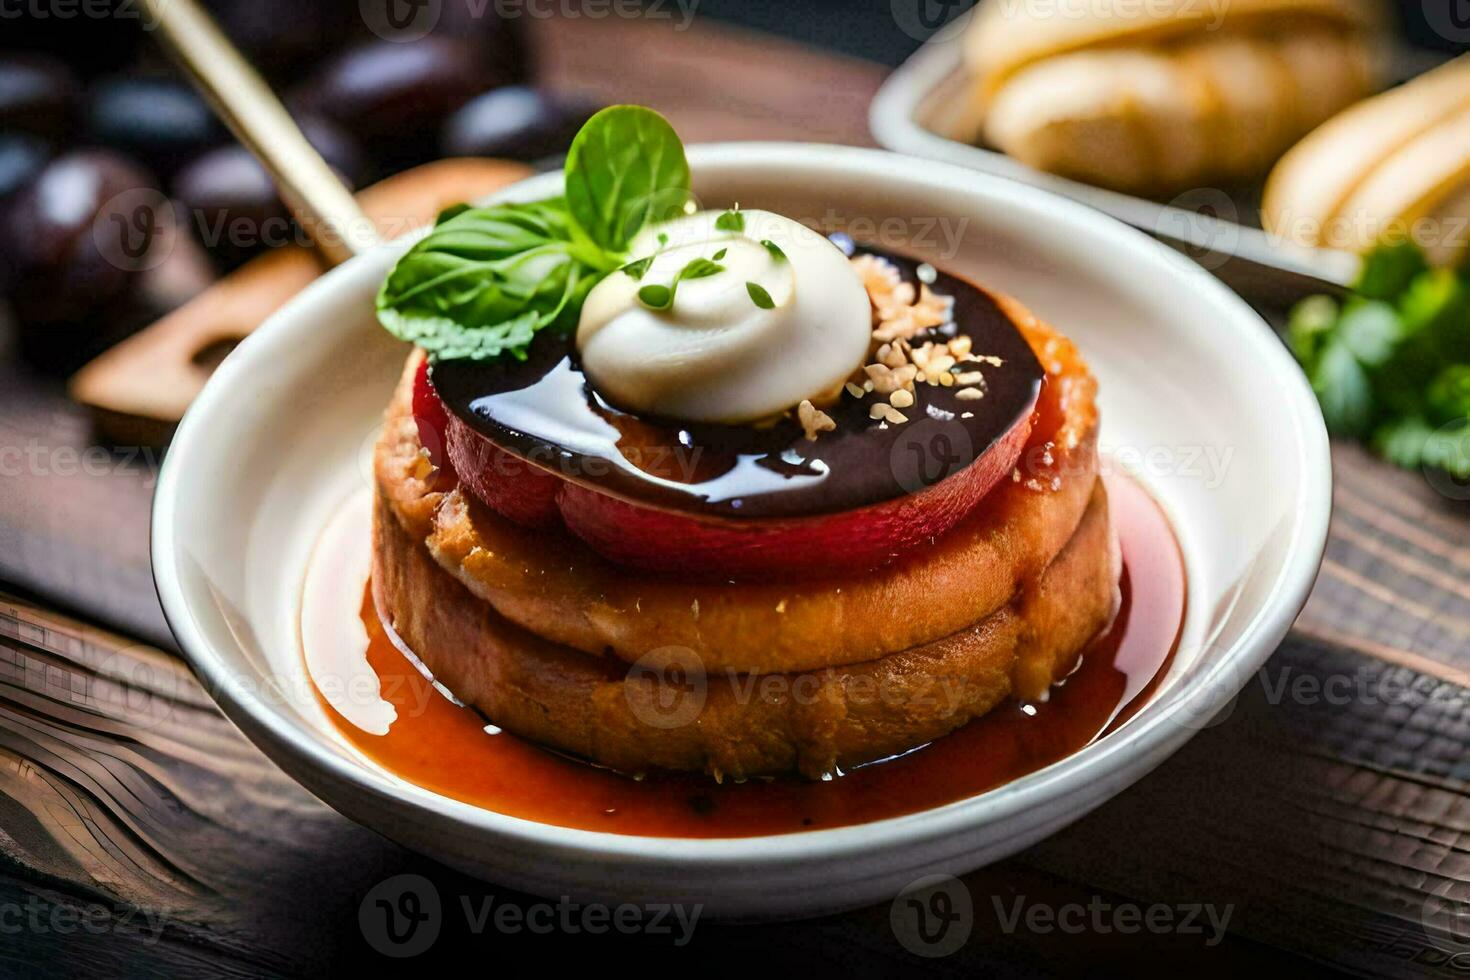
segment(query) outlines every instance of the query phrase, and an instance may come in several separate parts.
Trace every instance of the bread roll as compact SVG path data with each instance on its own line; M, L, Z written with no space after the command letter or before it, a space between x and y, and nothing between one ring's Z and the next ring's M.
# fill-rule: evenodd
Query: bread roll
M1301 135L1372 89L1376 73L1370 8L1355 0L1236 0L1228 6L1192 0L986 0L969 29L966 52L974 75L980 138L1031 166L1125 192L1157 196L1207 183L1244 181L1258 176Z
M1412 237L1438 262L1451 262L1465 251L1464 223L1470 216L1470 58L1469 54L1342 113L1311 133L1282 158L1269 178L1263 201L1263 221L1270 232L1297 244L1365 251L1381 241Z

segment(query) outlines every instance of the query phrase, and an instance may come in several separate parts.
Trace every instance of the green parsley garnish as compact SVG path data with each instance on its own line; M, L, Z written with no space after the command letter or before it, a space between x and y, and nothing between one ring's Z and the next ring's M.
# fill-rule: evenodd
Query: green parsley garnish
M769 293L760 284L753 282L747 282L746 287L748 294L756 306L761 309L772 309L775 305Z
M1367 257L1351 296L1341 302L1326 296L1310 297L1292 309L1287 334L1289 346L1306 371L1331 433L1363 439L1388 460L1402 467L1441 470L1460 480L1470 480L1470 269L1431 268L1422 252L1411 243L1380 247Z
M637 293L640 302L645 306L651 309L666 309L672 305L675 290L671 287L658 284L650 284L640 288Z
M745 221L737 206L736 208L723 213L716 219L715 226L717 230L730 232L741 233L745 228Z
M636 281L640 280L646 275L656 256L651 255L627 264L620 270Z
M693 259L680 270L669 285L650 284L641 288L638 292L639 301L648 308L658 310L666 309L672 306L679 284L684 281L708 277L725 271L725 267L711 260L700 257Z

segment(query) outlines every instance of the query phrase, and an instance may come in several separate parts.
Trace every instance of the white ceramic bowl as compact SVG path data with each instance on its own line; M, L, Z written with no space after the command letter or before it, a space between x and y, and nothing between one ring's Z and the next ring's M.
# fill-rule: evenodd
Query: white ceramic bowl
M407 350L374 325L372 295L402 245L385 247L335 269L282 309L229 356L178 429L157 489L153 533L154 572L165 612L192 665L229 717L279 765L332 807L393 839L483 877L537 893L590 901L678 901L704 904L706 914L764 917L824 912L889 899L920 875L964 872L1013 853L1085 814L1152 769L1228 703L1285 635L1310 590L1324 546L1330 507L1329 447L1315 401L1280 341L1245 304L1189 261L1112 219L1043 191L955 167L880 152L809 145L749 144L692 148L697 195L711 206L736 202L822 222L872 219L881 239L1015 295L1077 340L1101 380L1104 449L1140 476L1172 517L1186 557L1189 607L1181 650L1155 698L1123 728L1057 764L977 797L916 814L860 826L762 838L695 840L642 838L564 829L500 815L411 786L356 754L334 733L305 680L296 626L307 555L335 507L370 478L364 457ZM515 186L507 195L522 199L556 194L561 177L552 173Z

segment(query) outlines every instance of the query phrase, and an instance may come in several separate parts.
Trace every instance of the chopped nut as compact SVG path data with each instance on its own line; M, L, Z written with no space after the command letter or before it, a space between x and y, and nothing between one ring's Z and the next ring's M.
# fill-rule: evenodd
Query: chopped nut
M952 387L955 383L955 376L949 372L944 372L938 376L939 383L944 387Z
M882 323L881 310L913 303L913 288L904 281L895 264L875 256L857 256L852 265L863 281L863 288L867 290L867 297L873 305L873 323Z
M933 342L929 342L918 348L911 348L910 353L910 357L915 365L922 369L927 370L934 347Z
M981 383L984 379L982 372L976 371L964 372L955 375L956 382L962 385L973 385Z
M888 404L880 403L876 406L882 411L882 416L886 422L896 424L900 424L908 421L907 417Z
M951 340L948 345L951 353L958 359L963 357L969 353L972 347L972 338L967 335L961 335Z
M881 364L866 365L864 369L876 392L885 395L906 387L914 380L918 370L912 365L906 364L897 368L891 368Z
M1004 363L1003 359L994 355L977 355L973 359L994 367L1001 367Z
M921 331L947 323L951 319L953 300L949 297L940 297L932 293L927 286L921 286L919 299L914 302L912 285L904 284L890 296L891 303L877 305L878 326L874 331L874 338L884 343L899 338L911 338Z
M960 388L954 395L959 400L969 401L974 400L978 400L984 397L984 391L972 387Z
M798 407L798 418L808 441L815 441L819 432L836 430L836 422L824 412L815 408L809 400L803 400Z
M909 407L914 404L914 397L907 389L901 389L892 393L889 399L890 404L894 407L900 409Z
M886 410L888 406L881 402L876 402L869 407L870 418L875 420L883 418Z
M932 357L926 370L932 373L945 372L955 365L955 359L947 353L943 353Z
M905 351L898 343L881 345L877 353L877 360L888 367L896 369L908 363L908 357Z
M848 394L855 398L862 398L866 393L863 387L852 382L847 382L844 387Z
M858 271L869 297L873 313L873 338L879 344L892 345L888 351L879 351L878 360L886 366L898 367L895 342L910 339L922 331L950 323L953 317L953 297L939 296L930 290L929 281L921 274L917 294L913 284L903 281L897 266L885 259L871 255L860 255L851 260L853 267Z

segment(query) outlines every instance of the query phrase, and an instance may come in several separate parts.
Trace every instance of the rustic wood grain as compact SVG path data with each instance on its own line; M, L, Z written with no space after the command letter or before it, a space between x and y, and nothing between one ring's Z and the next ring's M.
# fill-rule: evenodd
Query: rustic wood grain
M394 846L323 807L273 766L221 716L185 666L170 656L0 594L0 930L21 910L37 909L41 928L22 927L0 951L0 970L32 967L95 976L123 956L130 967L167 975L304 974L369 962L376 956L357 926L358 907L376 883L409 871L429 877L445 902L491 898L523 906L540 900L472 880ZM552 964L598 952L725 974L778 961L787 968L838 963L866 976L920 964L893 939L886 906L812 922L759 926L700 925L687 948L653 937L592 937L560 931L555 945L537 935L474 936L461 915L445 914L445 933L427 953L428 964L492 950L497 958L517 949ZM1068 936L1002 931L993 901L1083 905L1140 901L1023 857L966 878L976 906L976 938L958 954L932 965L941 976L1022 968L1053 973L1126 966L1136 954L1134 938L1117 934ZM1184 965L1206 950L1210 974L1229 975L1266 954L1240 935L1207 947L1200 936L1166 935L1150 938L1155 965ZM104 926L101 934L58 945L49 918L91 909ZM1173 893L1188 902L1217 901L1206 880L1199 891Z
M923 968L939 975L1131 973L1146 967L1235 976L1252 967L1410 977L1464 974L1470 955L1443 913L1470 905L1470 519L1459 487L1441 493L1427 475L1395 471L1346 444L1334 447L1336 512L1322 578L1290 639L1229 709L1158 770L1087 819L1012 860L965 878L977 912L972 940L951 958L920 961L895 942L884 906L809 923L701 928L687 949L650 937L475 935L457 920L415 968L474 963L495 971L534 955L544 969L596 953L608 961L727 974L756 968L881 974ZM148 578L146 528L151 466L62 473L57 466L21 479L0 475L0 579L44 595L47 603L0 596L0 974L227 976L339 973L392 964L373 954L357 924L358 905L377 882L406 871L427 876L446 900L529 902L416 857L331 812L282 775L225 721L178 659L123 635L167 643ZM540 33L558 87L658 106L692 139L758 137L867 142L866 105L881 76L878 69L753 34L617 20L564 22ZM1231 910L1229 939L1209 948L1196 936L1005 932L993 906L1020 898L1039 903L1212 903ZM0 366L0 447L40 444L47 460L93 447L85 420L52 384ZM113 634L51 610L58 606L123 629ZM96 914L97 931L60 928L80 913Z

